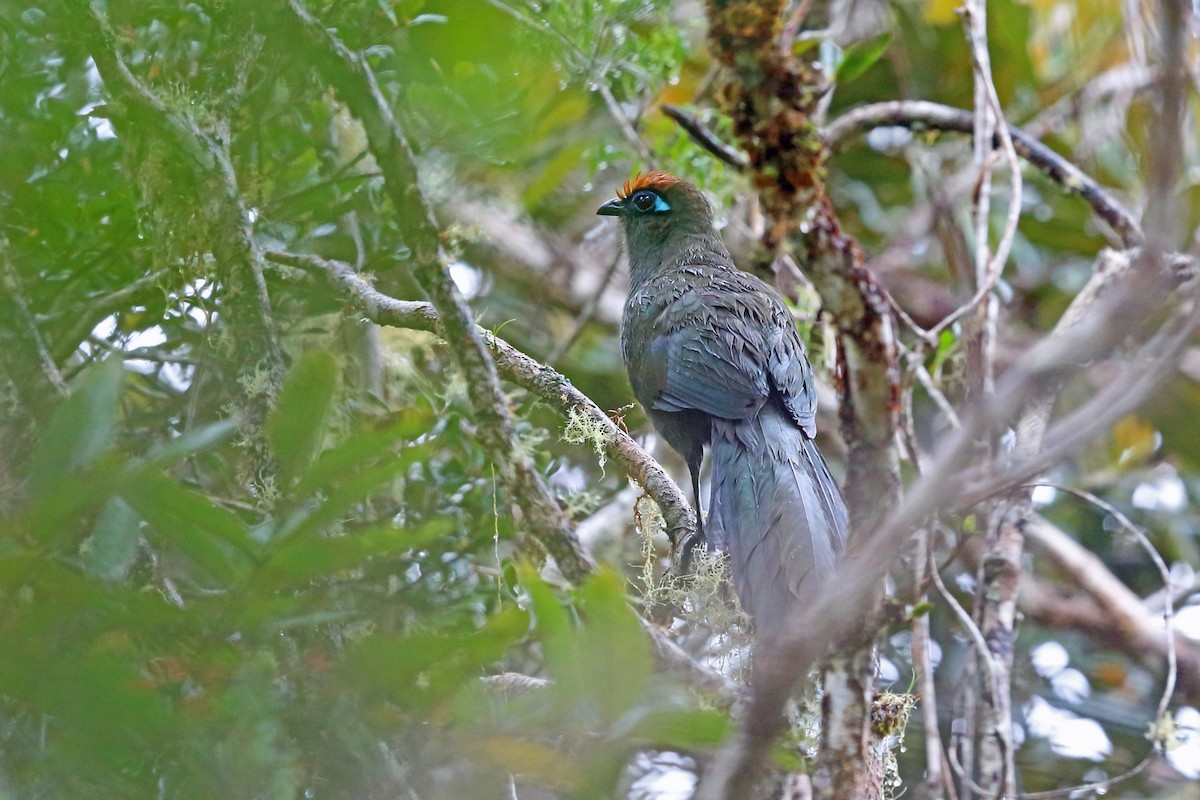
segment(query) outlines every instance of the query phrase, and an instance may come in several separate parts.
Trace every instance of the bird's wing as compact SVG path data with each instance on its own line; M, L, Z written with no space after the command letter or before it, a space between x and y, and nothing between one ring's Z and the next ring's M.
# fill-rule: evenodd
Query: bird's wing
M725 419L738 419L753 415L770 394L767 378L761 367L763 351L761 339L746 338L724 324L706 328L692 326L680 327L655 337L650 349L662 368L662 390L653 405L656 410L677 411L693 409Z
M812 439L816 434L816 393L813 372L803 343L789 313L780 305L779 311L783 317L767 336L768 352L767 368L772 385L796 423Z
M692 410L727 419L751 417L770 395L770 386L764 366L768 359L768 352L759 326L750 323L741 312L744 303L729 291L717 291L710 285L685 292L658 313L649 327L652 331L649 344L643 354L635 381L643 385L653 410L670 412Z
M770 289L745 280L750 276L740 276L731 286L721 280L679 298L659 316L642 372L654 387L652 408L662 411L698 410L727 420L753 416L774 392L796 422L811 437L815 435L815 394L812 373L803 344L786 309Z

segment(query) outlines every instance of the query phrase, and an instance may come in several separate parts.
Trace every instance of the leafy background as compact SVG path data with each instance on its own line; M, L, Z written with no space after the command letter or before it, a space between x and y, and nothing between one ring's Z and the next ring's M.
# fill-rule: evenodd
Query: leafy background
M296 270L268 265L267 284L289 371L264 428L277 462L261 474L240 431L243 399L257 389L237 367L229 321L242 299L221 281L206 193L181 154L109 96L90 57L81 3L17 3L0 1L0 393L0 797L270 797L687 796L696 765L727 731L728 714L679 678L655 668L637 614L643 545L634 523L634 490L585 445L562 441L563 420L527 395L512 393L522 441L607 567L575 589L533 567L490 461L473 438L474 415L446 352L426 333L364 326L333 292ZM639 435L649 431L621 369L616 334L624 279L615 230L591 214L637 166L668 166L709 190L738 258L753 258L756 209L746 181L712 158L657 109L664 101L690 107L720 135L699 4L653 0L352 1L311 6L352 47L363 51L410 137L462 286L482 324L559 370ZM418 298L404 228L385 195L361 130L285 36L248 34L247 9L229 2L107 2L128 65L171 106L227 137L240 192L259 246L347 260L395 297ZM1149 100L1137 83L1098 100L1085 93L1102 76L1139 67L1127 16L1097 0L994 0L988 11L996 85L1010 121L1033 129L1134 208L1142 202ZM865 245L877 276L914 318L928 325L962 301L969 141L949 135L882 133L845 145L832 161L828 185L845 226ZM1021 629L1015 691L1022 788L1035 791L1118 773L1141 758L1163 668L1083 633L1026 623ZM1184 583L1197 563L1199 363L1191 352L1162 394L1053 476L1100 494L1141 525ZM827 113L902 96L971 106L971 61L951 0L836 6L816 44L836 81ZM1002 287L1002 367L1055 321L1110 238L1083 201L1027 171L1021 225ZM1155 570L1098 509L1046 491L1042 508L1142 596L1160 588ZM1113 794L1124 797L1195 797L1200 717L1193 697L1179 699L1172 714L1190 741ZM945 697L961 681L966 642L940 603L931 611ZM936 379L955 398L963 357L953 330L929 364ZM904 632L884 642L884 679L903 692L913 673ZM917 792L924 756L916 718L898 755L901 781ZM1177 189L1192 231L1197 223L1195 137ZM796 312L820 362L824 351L816 300L801 293ZM914 393L914 415L923 442L945 426L926 395ZM501 690L479 678L511 672L553 682ZM951 559L944 574L966 598L972 571ZM47 356L71 390L65 398L42 378ZM1184 600L1180 627L1200 639L1200 614ZM1103 376L1085 374L1070 390L1086 395ZM1033 559L1033 573L1052 587L1063 580ZM821 429L837 429L826 402Z

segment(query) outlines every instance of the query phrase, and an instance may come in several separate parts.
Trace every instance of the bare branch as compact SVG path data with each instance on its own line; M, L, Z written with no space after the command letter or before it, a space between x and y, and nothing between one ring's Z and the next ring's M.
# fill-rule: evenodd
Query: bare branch
M1136 247L1144 238L1141 228L1130 212L1093 179L1069 161L1017 127L1008 126L1014 151L1022 158L1067 190L1078 193L1117 234L1124 248ZM862 106L847 112L830 123L823 132L833 149L839 149L851 136L884 126L898 126L918 130L925 129L970 134L974 128L971 112L927 101L890 101Z
M1165 376L1188 338L1200 324L1200 312L1190 292L1173 291L1184 309L1171 317L1122 371L1111 391L1104 391L1049 430L1040 454L1010 465L990 464L981 471L962 468L982 431L992 429L1044 385L1090 359L1104 355L1145 318L1128 313L1136 298L1148 291L1158 305L1169 292L1163 282L1177 281L1180 270L1141 258L1117 291L1105 293L1078 325L1061 325L1019 363L999 385L995 399L964 419L963 428L944 437L928 470L910 489L891 514L863 536L857 532L833 582L839 591L823 593L796 615L793 626L781 640L759 647L746 718L709 766L700 798L734 797L742 787L749 785L768 745L781 727L780 710L799 674L822 656L840 633L862 625L880 581L908 543L911 532L938 509L969 506L1023 483L1088 442L1095 434L1137 406Z
M744 171L749 165L747 157L741 152L724 142L695 115L680 107L670 104L663 104L660 108L663 114L674 121L691 137L694 142L727 165L738 171Z

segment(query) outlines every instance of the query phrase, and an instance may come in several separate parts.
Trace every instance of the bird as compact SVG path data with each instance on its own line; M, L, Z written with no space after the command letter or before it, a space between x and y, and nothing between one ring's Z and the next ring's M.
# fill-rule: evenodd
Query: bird
M781 632L803 603L832 576L847 540L848 514L842 494L815 442L817 402L813 372L804 343L782 298L769 284L737 268L718 232L706 197L695 185L668 173L654 170L627 181L596 213L620 218L629 265L630 285L621 325L621 351L633 391L658 433L682 456L688 468L697 518L701 519L700 472L706 447L711 463L707 521L699 525L699 539L710 548L727 554L733 586L744 611L752 618L757 635Z

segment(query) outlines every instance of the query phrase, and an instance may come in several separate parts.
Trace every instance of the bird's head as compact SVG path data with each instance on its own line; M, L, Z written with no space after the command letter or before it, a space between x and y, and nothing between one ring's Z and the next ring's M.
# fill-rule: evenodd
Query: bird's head
M670 266L673 259L687 250L699 246L715 247L724 250L715 231L710 207L703 193L695 186L682 179L664 172L649 172L627 181L617 192L617 197L601 206L597 211L598 215L619 217L622 221L632 270L635 274Z

